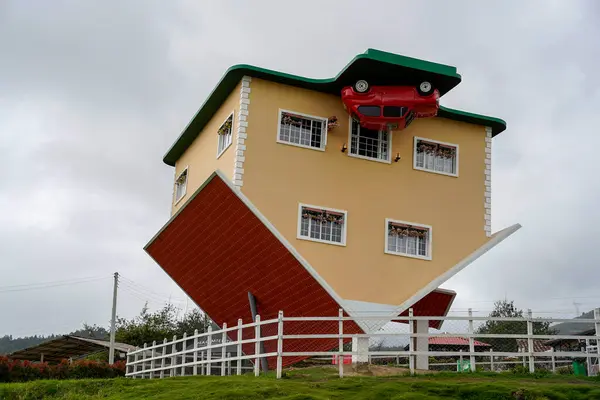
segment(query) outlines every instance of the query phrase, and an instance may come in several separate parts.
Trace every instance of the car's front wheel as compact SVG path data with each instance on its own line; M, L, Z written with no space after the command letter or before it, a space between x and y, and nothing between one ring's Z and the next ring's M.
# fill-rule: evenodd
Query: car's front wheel
M418 90L419 94L424 95L428 95L432 93L434 89L431 83L427 81L422 81L424 82L421 82L418 88Z
M354 90L359 93L364 93L368 91L369 89L369 85L367 81L365 80L358 80L354 85Z

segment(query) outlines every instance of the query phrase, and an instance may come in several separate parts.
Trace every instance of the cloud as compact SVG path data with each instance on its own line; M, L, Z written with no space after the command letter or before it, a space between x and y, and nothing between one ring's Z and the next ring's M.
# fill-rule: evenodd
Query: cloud
M595 173L600 86L596 73L600 54L592 39L600 33L595 23L598 6L584 2L545 2L543 6L513 2L486 4L470 1L435 4L376 1L309 1L290 7L274 1L145 1L84 3L64 0L52 2L11 0L0 3L0 133L0 249L3 255L1 286L92 276L107 276L105 281L41 290L0 294L0 300L20 305L0 309L0 318L12 322L1 333L23 334L73 330L83 322L106 324L110 314L111 274L116 271L154 292L123 284L119 313L128 317L137 312L147 297L155 308L170 296L184 304L185 295L142 250L143 245L168 218L173 171L160 160L229 65L243 62L314 78L332 76L355 55L370 47L457 66L464 82L441 100L444 105L505 118L509 129L493 141L493 229L521 221L525 228L444 285L459 292L455 308L491 308L493 300L508 296L524 308L569 311L575 296L589 309L600 302L595 289L600 269L594 267L600 215L595 204L600 188Z

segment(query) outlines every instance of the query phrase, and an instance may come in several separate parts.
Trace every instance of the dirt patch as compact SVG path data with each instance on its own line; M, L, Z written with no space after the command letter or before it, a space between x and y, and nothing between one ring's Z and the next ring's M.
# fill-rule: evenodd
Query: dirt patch
M352 365L345 365L344 368L344 375L349 376L388 376L409 375L410 371L408 368L378 365L370 365L357 369ZM415 373L419 375L430 375L437 374L437 371L415 370Z

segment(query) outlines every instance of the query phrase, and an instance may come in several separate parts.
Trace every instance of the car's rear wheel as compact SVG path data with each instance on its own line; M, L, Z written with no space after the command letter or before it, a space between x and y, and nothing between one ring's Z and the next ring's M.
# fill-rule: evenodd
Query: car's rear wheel
M424 95L428 95L432 93L434 89L431 83L427 81L422 81L418 87L418 90L419 94Z
M369 85L367 81L365 80L358 80L354 85L354 90L359 93L364 93L368 91L369 89Z

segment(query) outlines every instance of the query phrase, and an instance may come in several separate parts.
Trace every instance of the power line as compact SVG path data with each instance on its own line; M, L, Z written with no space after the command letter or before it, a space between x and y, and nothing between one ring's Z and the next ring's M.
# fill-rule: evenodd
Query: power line
M75 279L60 281L49 282L32 284L27 284L8 286L0 287L0 293L15 292L43 289L61 286L69 285L92 282L101 280L109 278L105 276L103 277L94 277Z
M121 276L121 282L127 284L141 294L149 296L153 296L155 298L163 300L164 299L168 299L172 302L178 302L182 303L186 301L185 299L173 298L170 294L162 293L158 293L132 280L125 277Z

